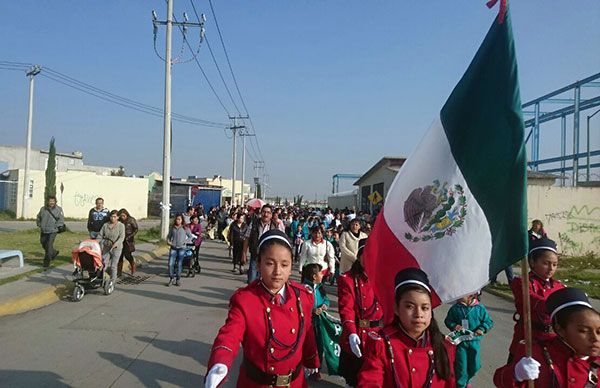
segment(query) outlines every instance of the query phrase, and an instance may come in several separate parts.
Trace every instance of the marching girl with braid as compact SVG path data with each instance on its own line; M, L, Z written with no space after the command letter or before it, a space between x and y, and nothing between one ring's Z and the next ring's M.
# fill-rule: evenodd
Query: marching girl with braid
M214 388L224 383L241 343L244 357L239 372L237 387L251 388L266 387L281 387L302 388L307 387L304 368L310 373L318 372L319 361L312 323L311 313L314 301L313 295L301 284L288 281L292 268L292 248L286 234L276 229L272 229L264 233L260 238L258 246L258 266L260 278L247 286L237 290L231 298L228 316L225 323L220 329L213 345L207 367L208 372L205 379L205 388Z
M345 379L347 385L351 387L357 387L357 375L362 363L362 355L368 332L383 326L383 311L378 302L374 292L373 286L365 272L362 263L362 255L367 239L361 239L358 243L357 257L354 261L350 270L338 277L338 300L339 312L342 324L342 335L340 339L341 352L339 372Z
M368 336L364 354L364 360L358 376L358 388L456 388L453 370L455 355L455 348L440 331L432 312L431 291L427 275L421 270L416 268L407 268L397 274L395 280L395 289L394 320L377 333L371 331Z

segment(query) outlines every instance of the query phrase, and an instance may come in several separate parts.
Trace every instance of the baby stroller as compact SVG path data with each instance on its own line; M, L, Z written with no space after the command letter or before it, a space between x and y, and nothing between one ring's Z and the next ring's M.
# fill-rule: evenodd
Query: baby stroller
M196 273L201 273L201 267L199 263L199 258L194 254L195 246L195 242L196 238L191 239L193 240L187 242L182 265L184 270L187 270L187 277L195 277Z
M74 301L79 301L83 298L86 289L94 289L102 287L104 291L105 295L109 295L113 292L115 287L114 283L106 272L102 259L102 252L100 242L92 239L82 241L77 247L72 250L72 260L76 270L73 273L75 285L72 296ZM87 272L87 278L84 274L84 271Z

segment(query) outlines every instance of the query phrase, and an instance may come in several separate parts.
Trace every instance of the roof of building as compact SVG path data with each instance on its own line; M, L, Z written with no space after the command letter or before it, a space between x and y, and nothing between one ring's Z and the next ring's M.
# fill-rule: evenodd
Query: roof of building
M360 186L362 182L366 179L371 175L382 167L385 166L397 172L407 159L404 157L394 157L386 156L381 159L358 179L353 185L356 186Z

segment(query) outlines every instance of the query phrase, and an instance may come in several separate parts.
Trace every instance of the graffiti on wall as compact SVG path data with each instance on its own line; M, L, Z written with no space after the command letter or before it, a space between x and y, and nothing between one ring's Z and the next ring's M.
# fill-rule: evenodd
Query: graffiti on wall
M571 255L581 255L591 251L600 252L600 207L583 205L579 206L574 206L569 210L545 214L546 223L549 227L552 223L562 223L565 227L558 233L560 246L563 253Z
M84 193L76 192L73 196L74 204L76 207L80 207L95 206L95 199L99 197L99 195L95 194Z

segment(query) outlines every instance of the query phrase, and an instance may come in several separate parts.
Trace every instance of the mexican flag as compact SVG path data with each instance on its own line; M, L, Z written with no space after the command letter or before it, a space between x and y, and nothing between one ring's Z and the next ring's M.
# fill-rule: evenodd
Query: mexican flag
M515 53L509 13L502 22L495 20L471 63L424 137L399 171L387 194L383 211L379 214L365 249L365 265L367 273L377 287L376 292L386 311L386 323L391 320L394 295L394 277L400 269L417 266L427 273L433 288L434 305L451 301L479 290L488 283L489 279L527 254L526 188L526 153L524 143L524 132Z

